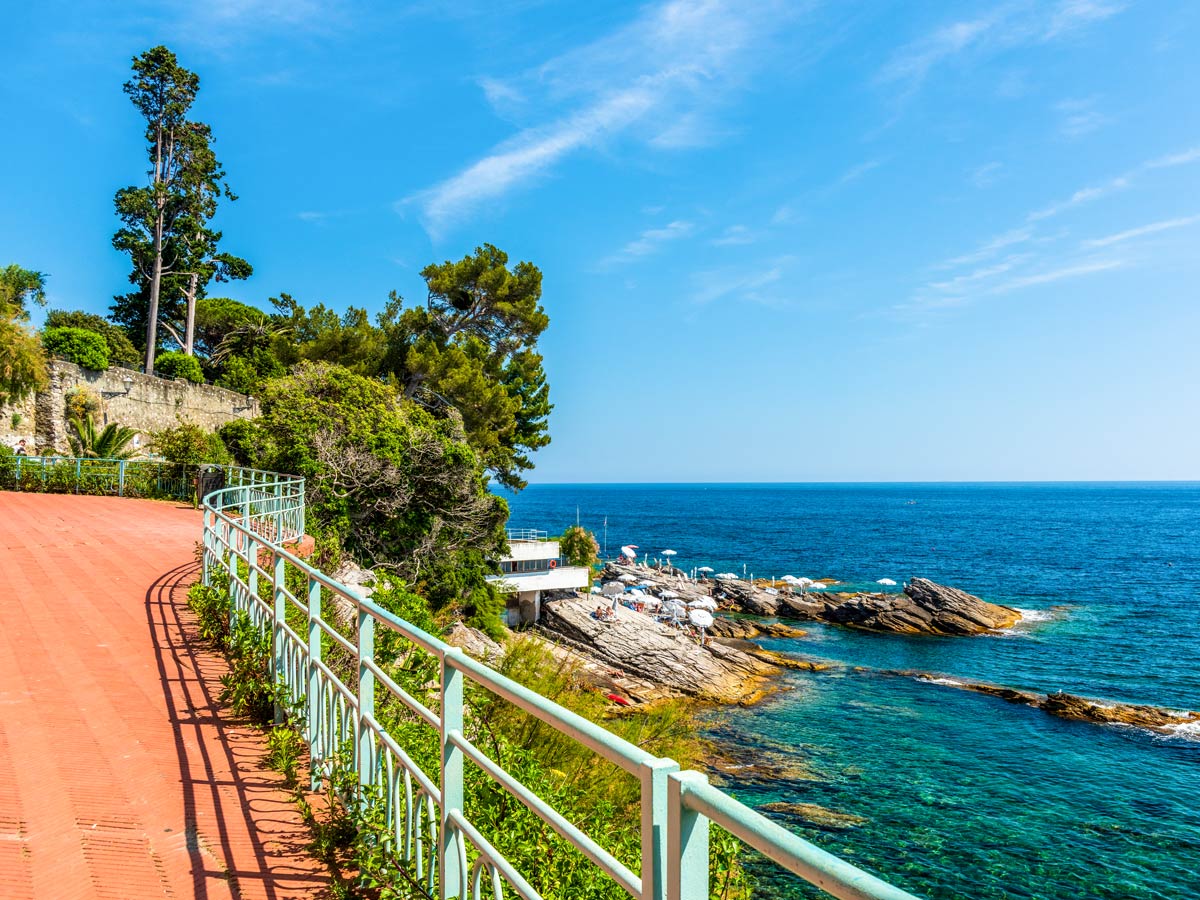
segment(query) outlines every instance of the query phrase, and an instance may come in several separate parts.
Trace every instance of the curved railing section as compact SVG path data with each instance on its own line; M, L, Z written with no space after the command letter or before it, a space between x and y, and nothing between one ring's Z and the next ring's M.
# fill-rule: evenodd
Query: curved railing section
M914 900L912 896L810 844L707 783L707 776L653 755L500 674L352 591L281 546L303 528L303 480L242 469L227 486L204 497L203 563L205 583L228 582L232 615L245 615L271 639L271 675L300 715L316 781L343 747L348 747L363 795L382 805L389 852L430 897L503 897L506 893L537 900L537 891L464 815L464 766L476 766L638 900L709 900L708 840L710 823L716 823L789 871L843 900ZM466 681L479 685L577 742L639 780L641 787L641 867L636 873L503 768L465 735L463 694ZM438 661L437 709L429 708L395 682L375 659L375 641L381 628L395 633ZM388 693L425 726L440 747L437 771L425 772L376 716ZM349 638L332 622L349 623Z

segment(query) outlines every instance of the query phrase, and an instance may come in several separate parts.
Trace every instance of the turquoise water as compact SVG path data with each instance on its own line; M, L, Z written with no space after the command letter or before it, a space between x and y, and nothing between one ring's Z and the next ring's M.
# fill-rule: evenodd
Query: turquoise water
M559 530L577 519L600 535L607 515L609 551L631 541L649 552L675 548L678 564L776 576L836 577L854 587L919 575L963 588L990 600L1040 612L1048 618L998 638L920 638L867 634L815 624L802 639L771 640L767 647L874 669L914 669L1040 691L1064 690L1098 698L1200 709L1200 484L930 485L536 485L512 499L512 526ZM1200 873L1200 735L1161 736L1142 731L1062 721L1039 711L915 679L841 670L825 673L787 673L786 692L753 709L721 710L710 719L715 734L732 752L752 756L761 745L807 763L812 779L727 785L752 806L779 801L812 804L865 820L839 830L785 817L778 820L811 840L925 897L1181 898L1194 896ZM760 885L763 896L808 895L763 867Z

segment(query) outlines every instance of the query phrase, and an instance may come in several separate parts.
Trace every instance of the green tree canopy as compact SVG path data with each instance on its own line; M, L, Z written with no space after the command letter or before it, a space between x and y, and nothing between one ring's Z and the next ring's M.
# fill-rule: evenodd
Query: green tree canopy
M533 466L529 454L549 443L548 417L552 407L537 341L549 322L541 303L541 270L525 261L509 269L507 254L488 243L463 259L427 266L421 273L429 288L425 306L407 308L395 293L380 322L389 339L384 367L406 396L432 409L451 406L461 414L466 433L488 470L505 486L517 490L527 485L521 474Z
M109 362L115 365L133 366L139 362L139 355L124 329L98 315L81 311L68 311L51 309L48 313L44 327L48 329L53 328L75 328L93 332L101 336L107 345Z
M45 304L45 275L11 263L0 269L0 404L20 399L48 384L46 356L41 342L28 326L28 303Z
M434 416L417 404L405 400L392 385L353 373L344 367L321 363L301 363L292 375L269 382L261 395L262 412L252 436L240 425L235 448L252 448L259 466L306 476L309 509L321 524L344 536L344 544L361 559L391 568L422 592L435 608L451 607L488 620L480 623L495 629L498 611L495 592L484 580L505 545L506 504L488 491L484 470L466 440L458 416Z
M561 553L570 565L591 568L599 562L599 543L591 532L580 526L572 526L565 530L559 541Z
M102 336L92 331L80 328L67 327L45 328L41 334L42 342L48 354L77 364L86 369L101 371L107 369L109 365L108 345Z

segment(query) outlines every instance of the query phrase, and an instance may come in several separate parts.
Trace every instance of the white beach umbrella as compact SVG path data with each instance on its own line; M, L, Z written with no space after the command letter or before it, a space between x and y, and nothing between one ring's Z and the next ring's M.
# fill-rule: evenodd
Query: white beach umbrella
M658 596L663 599L672 599L676 598L680 596L677 592L670 590L666 590L661 592Z
M786 583L791 584L795 584L799 583L799 579L794 576L789 574L782 577L780 580Z
M821 590L826 589L827 585L823 583L814 581L810 583L807 587L813 590Z
M678 600L667 600L662 605L663 611L674 616L683 615L686 611L686 606Z
M625 586L619 581L611 581L603 584L603 594L610 596L615 596L624 592Z
M665 549L661 551L663 556L670 557L677 555L677 551L670 549Z
M800 577L795 579L795 583L799 585L810 585L814 584L813 580L806 577Z
M705 566L701 566L695 570L699 573L711 573L715 571L712 567Z
M711 626L714 620L712 614L706 610L700 609L693 609L688 615L689 621L694 625L701 628L706 628Z
M631 599L640 601L645 599L647 596L642 590L634 589L628 592L627 596Z
M696 609L702 609L715 610L718 606L716 602L710 598L706 597L702 597L691 601L687 604L689 608Z
M886 578L881 578L876 583L881 585L890 586L894 586L898 583L892 579Z
M637 582L639 579L635 576L631 574L620 575L618 580L621 582L627 583L629 584Z
M646 607L657 608L662 605L662 600L651 595L645 595L641 601Z
M621 547L621 554L631 559L635 559L638 555L637 551L638 549L637 545L626 545Z

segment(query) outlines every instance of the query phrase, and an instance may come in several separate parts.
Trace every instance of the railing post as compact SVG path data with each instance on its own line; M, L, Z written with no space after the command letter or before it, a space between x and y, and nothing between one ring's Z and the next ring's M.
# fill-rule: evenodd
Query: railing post
M283 678L286 667L284 626L286 622L286 597L285 593L286 577L285 561L282 555L275 553L273 557L273 572L272 576L273 598L271 675L273 685L278 686ZM274 722L279 725L284 722L286 711L276 698L274 709ZM289 696L293 686L288 684Z
M455 810L461 811L464 804L464 757L462 751L450 742L449 735L453 732L461 732L463 727L463 672L451 664L452 660L463 655L461 648L447 647L441 661L441 790L442 798L438 853L439 888L441 900L463 896L468 874L462 869L449 814Z
M254 617L254 613L258 608L258 574L256 566L257 562L258 544L255 539L247 537L247 582L249 593L247 600L247 611Z
M689 783L708 783L707 775L693 771L672 773L668 778L668 794L666 900L709 900L709 823L707 818L685 806L683 796Z
M78 495L81 491L81 473L82 459L76 458L76 489L75 491Z
M306 722L307 740L310 751L310 787L315 791L320 785L320 774L318 764L321 759L320 729L319 713L321 704L320 691L320 675L318 664L321 658L321 632L318 624L321 614L321 584L311 574L308 579L307 604L307 630L308 652L306 705Z
M642 900L664 900L665 895L666 841L666 831L668 811L668 776L679 771L679 765L670 759L656 759L642 763L640 775L641 785L641 796Z
M360 786L373 785L375 780L372 762L372 735L369 723L375 717L375 674L366 664L374 661L375 618L364 610L360 600L359 604L357 635L358 667L358 691L357 695L358 709L356 760Z
M118 485L118 496L123 498L124 494L126 463L125 460L119 460Z

